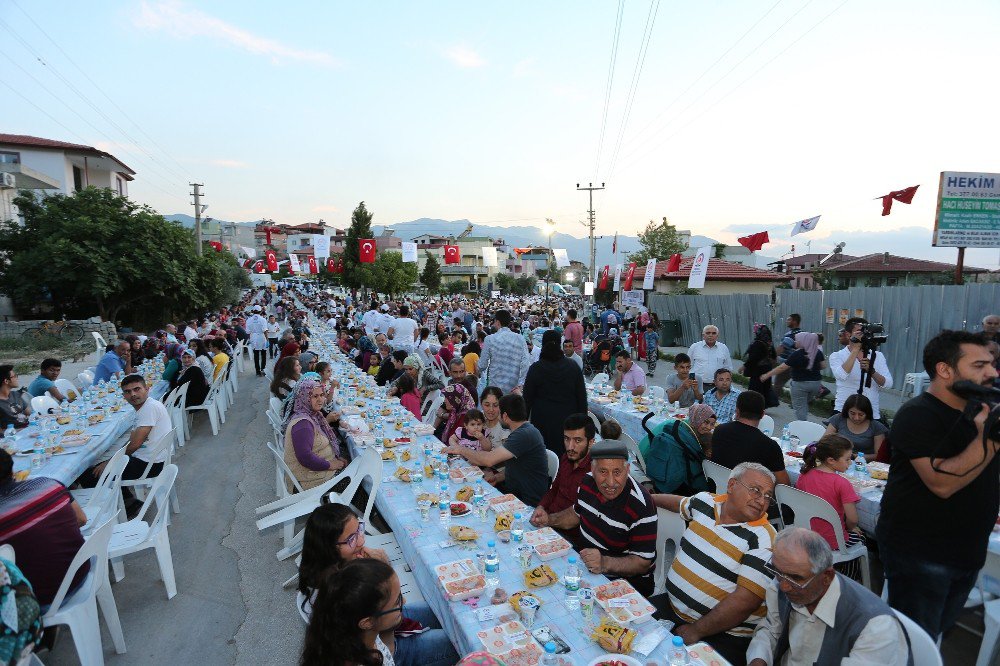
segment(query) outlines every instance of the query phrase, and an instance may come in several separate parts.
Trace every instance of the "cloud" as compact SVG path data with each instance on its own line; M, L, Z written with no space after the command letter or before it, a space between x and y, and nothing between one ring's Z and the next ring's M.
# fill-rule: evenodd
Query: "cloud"
M533 72L535 60L529 57L518 61L513 67L512 72L514 77L519 78L529 75Z
M210 164L227 168L235 168L240 169L247 168L251 165L243 161L228 159L214 159L210 160Z
M764 224L733 224L720 230L724 232L744 234L754 233L768 229L768 225ZM791 228L791 224L788 225L789 231Z
M298 49L275 40L257 35L196 9L186 7L178 0L163 0L158 2L142 2L138 14L132 19L135 26L146 30L166 32L177 38L184 39L203 37L222 41L252 54L268 56L274 62L295 61L330 67L340 65L339 61L324 51Z
M476 68L484 66L486 63L479 53L470 48L461 45L457 45L449 48L444 51L444 55L456 65L462 68Z

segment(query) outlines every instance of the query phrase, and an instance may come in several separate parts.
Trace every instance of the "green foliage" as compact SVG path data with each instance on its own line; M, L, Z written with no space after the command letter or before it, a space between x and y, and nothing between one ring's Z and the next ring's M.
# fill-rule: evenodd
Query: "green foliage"
M37 311L40 304L51 303L54 315L93 316L95 309L106 321L120 318L129 323L162 323L164 317L203 311L236 299L240 286L246 284L245 276L237 276L235 259L228 253L206 252L205 257L196 256L193 233L176 222L169 222L148 206L141 206L104 188L90 187L71 196L57 195L36 200L30 192L22 192L14 201L24 217L24 226L10 220L0 225L0 254L4 260L0 270L0 291L9 296L21 312Z
M651 258L663 260L676 253L682 252L686 247L681 241L676 228L668 223L665 217L659 224L651 219L644 231L640 234L638 239L642 249L634 253L628 255L628 261L643 265Z
M813 282L823 290L830 290L836 288L834 275L831 271L822 269L814 269L812 272Z
M449 295L456 295L464 293L468 291L468 283L464 280L453 280L444 284L442 292Z
M425 252L426 256L426 261L425 266L420 276L420 282L425 286L429 293L434 294L439 292L441 285L442 278L440 262L429 252Z
M518 295L529 295L535 293L535 288L537 284L537 278L529 275L524 275L517 277L501 273L494 278L495 288L500 290L503 294Z
M374 277L373 264L361 264L360 259L360 253L359 240L373 238L371 226L373 214L367 210L364 201L361 201L353 212L351 224L347 232L347 238L344 250L344 272L342 276L344 284L352 289L357 289L365 287L373 287Z
M726 247L725 243L717 243L713 245L714 251L714 258L719 259L724 259Z
M393 251L379 252L373 265L373 279L370 286L378 292L393 297L409 290L412 284L417 281L417 263L403 263L401 253Z

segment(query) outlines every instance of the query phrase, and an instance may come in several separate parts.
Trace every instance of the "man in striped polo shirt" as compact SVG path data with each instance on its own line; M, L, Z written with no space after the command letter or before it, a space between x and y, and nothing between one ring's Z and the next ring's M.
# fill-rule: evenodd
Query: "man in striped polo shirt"
M605 441L593 445L590 450L591 470L581 481L575 505L567 510L550 515L548 525L567 531L579 526L581 543L584 547L580 552L582 563L592 573L603 574L612 579L624 578L641 594L648 597L653 591L652 571L655 559L655 545L657 529L656 508L649 493L629 475L628 453L625 445L616 441Z
M767 567L776 534L767 519L767 509L773 499L775 478L767 468L757 463L746 462L737 466L729 477L726 494L714 495L705 491L690 497L662 494L652 495L655 505L681 514L688 525L667 577L666 593L650 600L658 609L657 618L672 620L677 625L674 632L684 638L686 645L703 640L734 665L745 664L747 650L755 628L766 615L765 598L772 576Z

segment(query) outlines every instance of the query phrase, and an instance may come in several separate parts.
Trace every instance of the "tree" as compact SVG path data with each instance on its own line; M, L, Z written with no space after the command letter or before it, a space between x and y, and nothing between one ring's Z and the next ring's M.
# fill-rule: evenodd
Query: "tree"
M451 295L457 295L468 291L468 283L464 280L453 280L444 284L442 292Z
M370 264L364 264L360 262L360 251L359 240L372 238L371 222L374 215L368 211L363 200L352 213L352 221L347 233L347 239L343 254L344 262L344 284L354 290L361 288L373 286L374 274Z
M723 243L713 243L714 253L714 258L721 260L725 258L726 245Z
M41 303L51 303L56 315L92 316L95 310L105 319L162 323L163 317L206 309L220 303L234 276L214 251L197 257L192 231L165 219L149 207L137 204L105 188L89 187L71 196L61 194L39 199L26 190L13 200L23 216L24 226L11 219L0 224L0 289L23 311L34 309Z
M426 253L426 261L425 266L420 276L420 281L427 289L429 293L438 293L441 285L442 277L440 263L428 250Z
M401 253L393 251L385 251L378 254L372 270L373 276L372 286L377 292L387 294L391 297L409 290L412 284L417 281L418 272L416 263L403 263Z
M676 253L683 252L686 248L678 236L676 228L668 223L665 216L660 223L651 220L640 235L638 239L642 249L628 255L628 261L634 262L638 265L645 265L651 257L660 260L664 260Z

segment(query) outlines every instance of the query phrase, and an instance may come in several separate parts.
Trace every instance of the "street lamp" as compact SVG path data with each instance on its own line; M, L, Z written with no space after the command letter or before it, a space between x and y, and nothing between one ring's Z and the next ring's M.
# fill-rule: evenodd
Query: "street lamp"
M548 237L548 264L546 267L546 305L548 305L551 279L551 264L553 259L552 254L552 236L555 230L555 222L550 218L546 218L546 233Z

